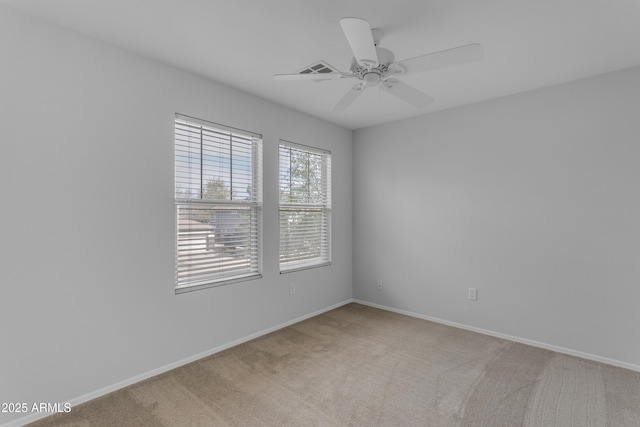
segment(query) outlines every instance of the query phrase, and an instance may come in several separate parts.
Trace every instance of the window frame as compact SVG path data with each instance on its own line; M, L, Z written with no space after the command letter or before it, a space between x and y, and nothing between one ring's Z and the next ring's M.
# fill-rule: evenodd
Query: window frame
M262 223L263 209L262 190L263 186L262 157L263 140L260 134L176 113L174 120L174 152L175 244L175 267L174 289L177 294L226 285L239 282L262 278ZM200 127L214 133L229 135L229 149L232 154L234 140L243 139L251 140L250 147L250 156L251 166L250 183L251 189L247 191L248 199L233 199L234 189L231 181L229 184L229 199L220 199L204 198L204 173L202 167L204 160L204 146L201 142L199 158L200 172L200 183L196 192L200 196L179 197L179 184L178 169L178 126ZM237 274L224 274L224 269L230 269L223 262L218 265L211 263L213 271L207 277L195 278L189 273L185 274L188 279L181 279L180 254L181 230L188 229L187 234L192 232L191 225L181 226L181 209L209 210L212 219L223 212L228 211L233 215L247 211L249 215L248 222L242 224L249 227L246 233L238 232L237 227L233 231L234 240L238 236L248 243L246 250L248 269ZM230 176L233 176L233 159L231 153L228 162ZM219 256L221 249L214 249L210 250ZM209 240L207 240L205 251L209 252ZM180 166L191 165L190 159ZM188 181L190 194L192 189L192 182ZM210 229L216 228L211 224ZM189 223L192 217L188 216ZM189 236L186 240L194 238Z
M279 268L280 274L284 274L312 268L328 266L332 264L332 235L331 164L331 151L301 144L281 139L278 145L278 187L279 195L278 204ZM297 150L309 154L322 156L322 176L321 181L324 188L321 196L322 203L283 202L282 191L282 149ZM320 248L320 257L296 259L282 262L283 253L282 224L282 212L288 210L318 210L322 212L321 229L319 236ZM290 177L291 173L291 164L287 169ZM288 190L292 191L291 183Z

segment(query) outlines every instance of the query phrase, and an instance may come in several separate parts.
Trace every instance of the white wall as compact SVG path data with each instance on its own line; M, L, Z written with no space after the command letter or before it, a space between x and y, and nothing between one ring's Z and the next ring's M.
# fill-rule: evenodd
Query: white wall
M352 132L230 88L80 36L0 6L0 180L3 189L0 228L0 402L65 402L352 298ZM178 295L174 291L173 118L176 112L264 134L264 264L263 279ZM280 138L333 151L333 266L282 275L278 271L277 206L277 143ZM289 282L297 283L296 295L289 295ZM2 413L0 423L16 418Z
M354 298L414 313L621 362L640 368L640 309L640 68L635 68L354 132ZM479 301L467 301L468 287L478 288ZM377 280L383 280L383 291L376 290Z

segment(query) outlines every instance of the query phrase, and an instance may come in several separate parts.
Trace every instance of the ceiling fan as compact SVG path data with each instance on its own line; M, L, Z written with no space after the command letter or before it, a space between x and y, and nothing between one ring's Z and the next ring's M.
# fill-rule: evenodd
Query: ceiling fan
M308 68L297 74L276 74L272 76L277 80L331 80L345 78L355 78L359 80L335 105L331 110L336 111L343 111L356 100L365 89L377 86L383 90L418 108L426 107L433 102L432 98L413 87L395 78L401 75L420 72L463 64L481 59L484 51L480 44L470 44L395 62L395 55L389 50L378 46L383 32L377 29L372 29L367 21L360 18L347 17L340 20L340 24L352 51L354 56L349 72L343 72L336 70L321 62L316 66Z

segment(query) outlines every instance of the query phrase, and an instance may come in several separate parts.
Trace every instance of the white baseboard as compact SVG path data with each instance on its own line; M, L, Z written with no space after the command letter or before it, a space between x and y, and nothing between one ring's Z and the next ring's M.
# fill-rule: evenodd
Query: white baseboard
M364 305L417 318L462 329L515 342L529 345L557 352L618 367L640 372L640 365L637 365L621 361L566 348L501 333L441 319L378 304L362 300L354 299L353 302Z
M72 399L68 401L72 408L78 405L139 382L187 364L206 357L254 339L294 324L350 303L355 301L352 298L333 305L299 317L230 342L158 368L111 385ZM11 421L5 424L0 425L0 427L19 427L46 417L53 414L49 413L34 413Z

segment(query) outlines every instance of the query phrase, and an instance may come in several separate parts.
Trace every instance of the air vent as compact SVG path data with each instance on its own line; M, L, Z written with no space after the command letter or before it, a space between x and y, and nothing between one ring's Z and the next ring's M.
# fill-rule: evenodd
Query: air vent
M339 71L323 61L319 61L314 63L307 67L299 71L298 70L298 74L318 74L335 73L339 72ZM320 79L316 81L321 81Z

